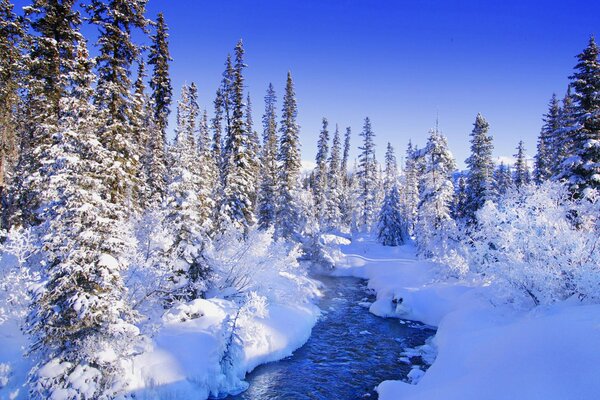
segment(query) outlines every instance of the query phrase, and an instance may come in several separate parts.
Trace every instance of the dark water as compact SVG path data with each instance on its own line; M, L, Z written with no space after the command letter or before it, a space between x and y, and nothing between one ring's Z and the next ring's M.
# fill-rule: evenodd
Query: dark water
M230 400L266 400L275 399L282 400L309 399L330 400L373 399L378 398L374 388L384 380L405 378L411 367L399 361L402 350L421 345L435 332L422 325L407 321L404 325L397 319L387 319L376 317L358 303L375 300L366 290L366 281L355 278L337 278L318 276L325 285L324 296L318 305L325 313L315 326L307 343L290 357L280 361L260 366L246 377L251 386L245 393L226 398Z

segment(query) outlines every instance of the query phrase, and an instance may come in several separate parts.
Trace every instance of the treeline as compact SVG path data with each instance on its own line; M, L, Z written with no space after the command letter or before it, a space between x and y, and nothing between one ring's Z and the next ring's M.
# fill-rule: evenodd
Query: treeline
M383 165L376 160L374 132L368 117L363 123L359 159L350 161L351 129L330 131L328 120L323 120L314 172L302 175L296 100L292 75L288 73L280 106L273 85L267 87L260 129L255 128L252 106L245 82L244 48L241 39L226 60L223 75L216 91L211 115L199 106L197 85L184 85L176 108L177 122L173 143L167 140L168 118L171 113L173 90L169 74L169 33L162 13L153 22L145 16L147 0L90 0L79 6L72 0L35 0L18 16L9 0L0 0L0 184L5 244L26 236L31 248L21 258L29 275L38 276L28 290L28 312L24 327L31 339L31 354L39 360L30 373L31 398L110 398L122 392L119 360L135 355L141 309L131 296L132 281L153 287L140 298L155 298L163 308L204 296L219 281L240 289L251 271L228 260L226 277L215 278L209 258L217 252L209 247L236 232L242 243L261 229L283 243L301 243L306 254L319 257L319 232L375 232L385 245L399 245L414 237L422 256L436 258L449 254L461 240L461 229L478 224L477 212L489 201L497 203L515 187L523 187L531 180L522 141L518 148L515 166L495 165L492 158L493 143L486 120L478 114L471 137L472 154L466 162L469 170L459 174L443 134L434 128L423 148L408 146L405 164L399 169L391 143L387 147ZM600 71L597 46L592 38L579 60L563 104L553 99L540 136L534 179L537 183L550 179L566 182L575 198L586 198L600 186ZM97 28L96 57L91 58L81 28L84 21ZM148 45L132 41L133 31L145 35ZM84 375L86 387L75 384ZM130 261L133 251L140 260Z

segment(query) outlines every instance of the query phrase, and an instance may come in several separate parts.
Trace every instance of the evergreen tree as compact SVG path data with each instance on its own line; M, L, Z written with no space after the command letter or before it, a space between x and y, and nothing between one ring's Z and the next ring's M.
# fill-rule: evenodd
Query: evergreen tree
M258 224L261 229L268 229L274 225L277 207L278 174L277 167L277 134L276 111L276 95L272 84L269 84L265 98L265 112L262 119L263 125L263 142L260 167L260 182L257 211L258 215Z
M236 46L235 53L234 79L231 87L232 99L231 127L226 139L226 144L224 154L224 192L221 207L222 223L230 222L247 233L248 227L255 222L253 213L254 207L253 199L255 195L255 179L252 174L255 161L250 152L251 146L247 123L244 119L244 83L243 70L246 66L243 61L243 47L241 39Z
M170 154L171 161L165 207L166 225L172 231L173 243L168 252L173 271L171 294L171 299L197 299L205 289L208 270L203 257L204 242L212 230L212 218L213 204L206 170L202 170L205 165L196 145L195 132L198 113L197 88L193 85L182 87L182 94L178 106L178 122L175 141Z
M327 193L327 162L329 147L328 146L329 139L328 122L326 118L322 118L322 128L319 135L319 139L317 145L316 166L314 172L314 179L312 189L317 219L319 223L324 224L324 220L327 204L326 191Z
M154 67L150 86L153 90L152 97L154 109L154 116L158 130L162 135L163 143L166 143L166 131L168 123L168 117L170 113L170 107L172 96L172 86L169 74L169 61L172 61L169 51L168 38L168 29L165 22L163 13L158 13L156 24L156 33L151 36L152 42L150 49L149 59L148 63Z
M577 122L577 129L573 131L572 140L573 155L565 161L563 176L566 180L571 190L578 196L585 195L589 189L599 190L600 186L600 58L600 51L592 35L587 46L578 56L578 62L575 68L575 73L570 77L572 81L571 85L574 90L573 97L575 101L575 118Z
M223 135L223 129L222 125L223 119L223 95L221 89L218 89L216 95L214 102L214 115L211 121L211 126L213 133L213 156L218 166L220 171L222 171L223 159L223 151L222 147Z
M451 215L454 220L463 220L466 216L464 213L466 209L465 205L467 198L467 181L466 176L461 173L455 180L454 184L455 190L451 210Z
M549 104L549 108L548 113L544 115L544 123L538 138L537 149L537 153L535 159L535 179L536 183L540 184L551 177L554 169L554 164L559 156L560 151L559 147L561 143L555 143L556 133L560 127L559 124L560 106L557 97L553 94Z
M359 161L357 175L359 190L358 199L358 218L355 224L357 230L361 232L369 232L376 216L376 206L377 172L377 165L375 157L375 151L374 134L372 130L370 119L367 116L364 123L363 130L360 135L363 139L363 145L358 149L362 151L359 156Z
M567 161L566 160L574 154L574 137L578 129L578 125L574 100L571 91L571 86L569 85L566 93L562 101L562 106L559 110L558 121L558 128L555 132L551 141L555 146L556 153L552 168L552 179L557 180L561 180L566 179L567 167L566 169Z
M120 274L124 268L122 255L127 251L126 232L121 227L126 217L120 208L106 200L111 189L106 185L110 173L107 167L111 154L101 145L96 136L98 119L91 103L93 77L84 40L79 40L76 64L72 71L62 73L61 81L67 82L59 103L59 118L53 143L41 157L41 175L49 190L43 206L36 210L39 219L45 223L41 226L42 250L46 260L45 283L43 289L36 291L29 318L29 331L34 337L33 348L39 355L39 361L30 374L30 397L35 399L58 398L84 399L99 398L113 398L124 389L119 361L132 355L132 344L139 332L131 323L133 315L125 301L125 288ZM81 376L85 376L85 385L81 384ZM110 353L115 357L104 357Z
M23 82L21 72L23 60L19 50L23 36L23 30L21 22L13 11L13 6L9 0L0 0L0 198L4 197L6 187L10 185L13 171L18 159L17 112L20 100L19 95L19 89Z
M352 222L351 197L351 188L350 173L348 170L348 165L351 146L351 128L347 126L344 141L344 147L340 170L342 181L340 204L341 222L341 227L345 229L350 227Z
M388 141L385 157L384 183L384 189L386 194L394 185L397 185L398 175L398 170L396 157L392 145Z
M444 254L449 244L449 240L455 232L456 226L451 217L451 207L454 190L451 176L455 168L455 162L448 148L446 138L437 130L432 130L422 156L425 163L425 170L420 180L420 200L417 212L417 220L415 226L415 235L419 252L423 257L434 257L438 254Z
M297 117L297 106L291 72L288 72L285 92L283 100L282 117L280 128L281 136L278 156L279 166L279 188L275 232L278 237L291 238L300 233L300 214L301 208L298 202L299 182L301 166L299 135L299 127L296 121Z
M497 200L506 194L509 188L513 186L512 173L510 167L505 164L501 162L494 172L494 183L495 187L494 190L497 196Z
M516 160L514 167L513 179L515 187L520 187L529 183L530 179L530 174L529 169L526 158L524 144L521 139L517 147L517 152L514 156Z
M10 217L13 224L35 225L39 222L34 212L44 201L47 190L42 184L44 178L41 174L41 154L46 154L53 143L53 138L57 131L61 100L69 90L66 78L74 69L76 54L76 43L82 38L78 30L81 22L79 13L74 10L74 0L69 0L62 3L46 0L36 0L25 10L34 34L28 37L29 54L24 61L26 65L26 93L21 150L21 154L15 174L16 178L13 184Z
M252 109L250 94L248 92L245 114L246 123L248 135L248 147L247 151L250 162L250 173L254 180L254 185L255 191L251 193L251 200L253 205L256 205L257 199L257 193L259 185L260 159L260 154L261 150L260 145L260 141L258 133L254 128L253 124Z
M389 190L386 193L381 210L379 214L378 229L378 238L379 242L386 246L398 246L403 244L409 239L406 222L402 215L400 197L397 184L393 184Z
M99 51L97 62L99 78L95 94L95 102L101 112L101 118L104 122L101 128L100 137L101 142L111 153L112 164L108 167L111 173L110 184L111 188L110 201L123 207L136 209L139 204L139 195L142 183L137 180L141 149L135 145L134 139L135 133L130 118L132 103L130 73L131 65L139 57L140 49L131 39L131 31L136 28L145 29L147 21L144 15L147 0L91 0L88 8L91 14L90 21L98 27L99 31L98 43Z
M341 211L341 206L343 198L343 175L341 168L341 140L337 123L332 143L331 153L328 161L326 197L325 226L329 229L335 229L340 227L342 214Z
M418 152L414 149L411 141L409 141L406 152L406 158L404 170L404 183L403 214L407 220L408 230L412 233L416 219L418 203L419 203L419 178L417 156Z
M142 186L143 190L140 194L141 198L141 203L145 208L151 205L156 205L163 198L160 193L164 193L165 184L164 183L166 167L154 164L154 153L152 150L152 142L155 138L150 138L155 131L153 111L150 104L150 99L146 92L145 78L146 77L144 61L140 61L138 65L138 71L136 80L134 84L134 92L132 100L131 122L133 127L134 137L134 141L141 149L142 156L141 161L142 167L138 171L137 179L141 182L146 182ZM163 191L156 190L157 186Z
M482 115L478 114L475 121L473 130L471 134L471 156L465 161L468 167L467 182L467 189L464 214L468 223L474 222L475 216L475 212L483 205L485 201L494 198L492 193L494 164L492 158L493 145L492 144L492 137L488 135L489 125Z

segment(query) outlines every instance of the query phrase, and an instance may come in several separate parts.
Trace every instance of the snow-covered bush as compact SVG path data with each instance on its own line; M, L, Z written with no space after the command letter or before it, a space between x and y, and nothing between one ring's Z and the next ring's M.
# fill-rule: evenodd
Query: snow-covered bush
M246 236L234 228L229 228L209 245L205 251L205 255L211 271L210 283L212 290L208 295L221 295L234 298L239 295L254 292L266 296L268 301L283 303L311 297L315 294L315 287L313 281L308 278L306 270L296 261L300 254L299 246L282 240L274 241L272 229L265 231L254 228L250 230Z
M500 282L531 299L535 305L556 302L578 294L581 299L600 300L600 252L598 248L600 239L600 202L597 195L579 200L572 199L567 189L558 183L545 183L539 186L529 185L511 191L496 204L488 201L477 214L478 224L473 234L473 247L470 261L472 269Z

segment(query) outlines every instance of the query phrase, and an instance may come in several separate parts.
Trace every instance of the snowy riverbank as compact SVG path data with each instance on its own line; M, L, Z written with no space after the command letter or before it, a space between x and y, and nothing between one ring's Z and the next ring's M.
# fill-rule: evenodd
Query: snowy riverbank
M397 381L386 381L379 385L380 400L405 399L584 399L595 398L600 389L600 382L596 378L597 367L600 363L600 305L584 305L575 298L549 306L525 308L510 304L499 298L494 287L480 280L459 280L445 277L443 268L432 263L417 260L413 246L384 247L364 237L358 237L350 244L340 246L341 251L336 260L337 275L354 276L369 279L369 286L377 292L377 301L371 305L370 311L377 315L417 320L437 327L438 331L432 342L437 354L434 362L416 385Z

